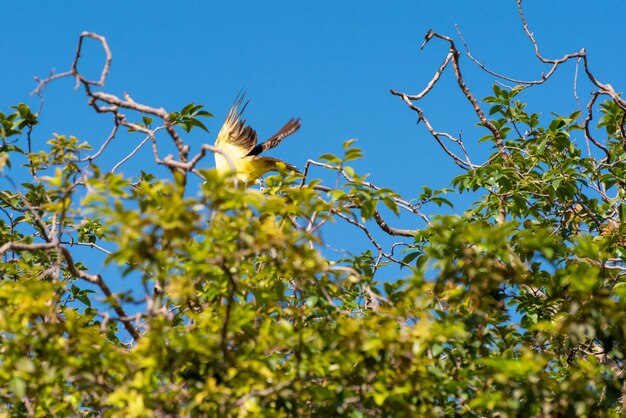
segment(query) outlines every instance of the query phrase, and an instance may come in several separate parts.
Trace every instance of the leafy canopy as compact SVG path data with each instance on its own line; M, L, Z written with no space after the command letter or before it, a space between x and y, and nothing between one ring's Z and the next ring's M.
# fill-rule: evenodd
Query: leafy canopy
M172 175L156 175L147 169L136 178L98 167L98 152L77 138L55 134L42 149L29 149L39 118L23 103L0 115L0 163L2 187L0 191L0 411L15 416L352 416L618 416L622 413L623 371L626 348L626 245L624 109L613 100L603 101L590 152L580 146L589 140L589 121L578 112L566 116L529 113L520 98L523 88L504 89L494 85L493 94L482 101L494 130L480 140L494 146L485 164L472 164L451 182L453 190L425 190L418 199L408 202L388 188L377 187L347 164L363 155L349 140L343 156L325 155L306 166L337 174L332 186L308 176L278 174L266 178L263 189L246 188L188 159L155 159L169 168ZM207 129L199 118L211 115L192 103L179 112L136 116L143 122L125 122L129 131L154 133L152 116L160 119L184 157L186 134L194 128ZM337 256L327 250L323 232L333 233L333 222L345 222L369 250ZM437 207L451 204L450 193L469 193L474 203L452 209L457 215L437 215ZM390 227L398 213L412 214L414 230ZM399 240L386 246L387 236ZM102 275L102 261L110 267Z

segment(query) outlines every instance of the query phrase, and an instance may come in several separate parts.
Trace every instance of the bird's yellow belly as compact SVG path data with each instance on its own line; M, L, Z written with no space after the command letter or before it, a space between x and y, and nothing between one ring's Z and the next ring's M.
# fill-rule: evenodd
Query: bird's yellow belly
M234 167L234 171L238 180L244 183L250 183L256 180L263 173L255 173L254 166L249 159L249 157L237 158L230 158L231 165L227 159L221 154L215 153L216 170L221 174L232 173Z

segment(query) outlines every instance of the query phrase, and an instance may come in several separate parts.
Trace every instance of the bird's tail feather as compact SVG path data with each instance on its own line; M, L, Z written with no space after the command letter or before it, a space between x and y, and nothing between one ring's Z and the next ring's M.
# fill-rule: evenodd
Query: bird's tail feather
M300 172L294 165L288 164L281 160L276 158L270 157L256 157L250 162L249 166L244 169L249 179L256 179L267 173L271 171L278 171L278 164L282 163L287 171Z

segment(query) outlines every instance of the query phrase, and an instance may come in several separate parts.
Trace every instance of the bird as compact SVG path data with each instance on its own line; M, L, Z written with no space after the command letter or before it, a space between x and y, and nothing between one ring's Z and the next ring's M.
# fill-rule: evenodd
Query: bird
M240 93L230 109L225 121L218 134L215 143L215 147L228 156L228 160L221 152L214 152L217 173L225 173L232 172L234 167L236 179L246 185L250 185L263 175L271 171L278 171L278 164L282 163L288 171L300 172L294 165L288 164L277 158L262 156L260 154L279 145L282 140L297 131L301 125L300 118L292 118L276 133L264 142L257 144L258 136L255 130L242 119L242 115L249 102L243 103L244 95ZM229 164L229 158L233 165Z

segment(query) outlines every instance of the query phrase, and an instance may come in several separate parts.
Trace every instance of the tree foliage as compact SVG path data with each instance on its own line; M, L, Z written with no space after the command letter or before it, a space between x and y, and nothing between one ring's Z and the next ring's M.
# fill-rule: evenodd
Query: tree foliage
M42 149L30 149L40 115L22 103L0 114L0 164L3 185L0 197L0 394L2 412L16 416L404 416L621 416L626 388L623 375L626 350L626 211L625 207L626 105L613 88L596 80L588 70L586 56L573 54L547 64L581 58L595 90L584 114L544 115L527 110L523 91L539 82L521 83L510 89L494 84L492 96L476 101L461 77L459 52L450 38L429 31L426 42L437 37L451 47L432 84L450 63L486 135L479 140L490 144L491 154L480 164L474 163L461 140L435 130L417 103L433 86L416 96L395 92L417 115L463 173L451 180L451 191L426 188L418 198L408 202L389 189L376 186L348 164L363 155L351 140L346 142L344 156L326 155L308 162L303 175L283 173L265 178L263 189L247 188L201 164L214 149L204 144L193 157L185 135L195 128L208 129L202 119L212 115L193 103L171 113L101 91L111 60L105 38L83 33L72 70L42 81L37 91L60 76L77 77L96 111L113 115L115 130L98 151L73 136L54 135ZM137 178L99 167L98 155L123 130L147 135L140 145L152 143L156 164L167 167L172 175L158 176L146 170ZM321 232L333 222L347 222L371 249L341 257L329 256ZM84 37L100 40L108 55L101 80L91 81L80 75L76 66ZM451 193L467 193L474 203L453 209L454 215L436 214ZM415 230L389 226L400 211L413 215ZM338 175L332 187L309 177L312 167ZM164 140L170 140L179 156L158 157ZM99 259L118 270L119 278L102 275ZM390 246L382 244L386 235L400 239ZM603 115L594 122L594 108Z

